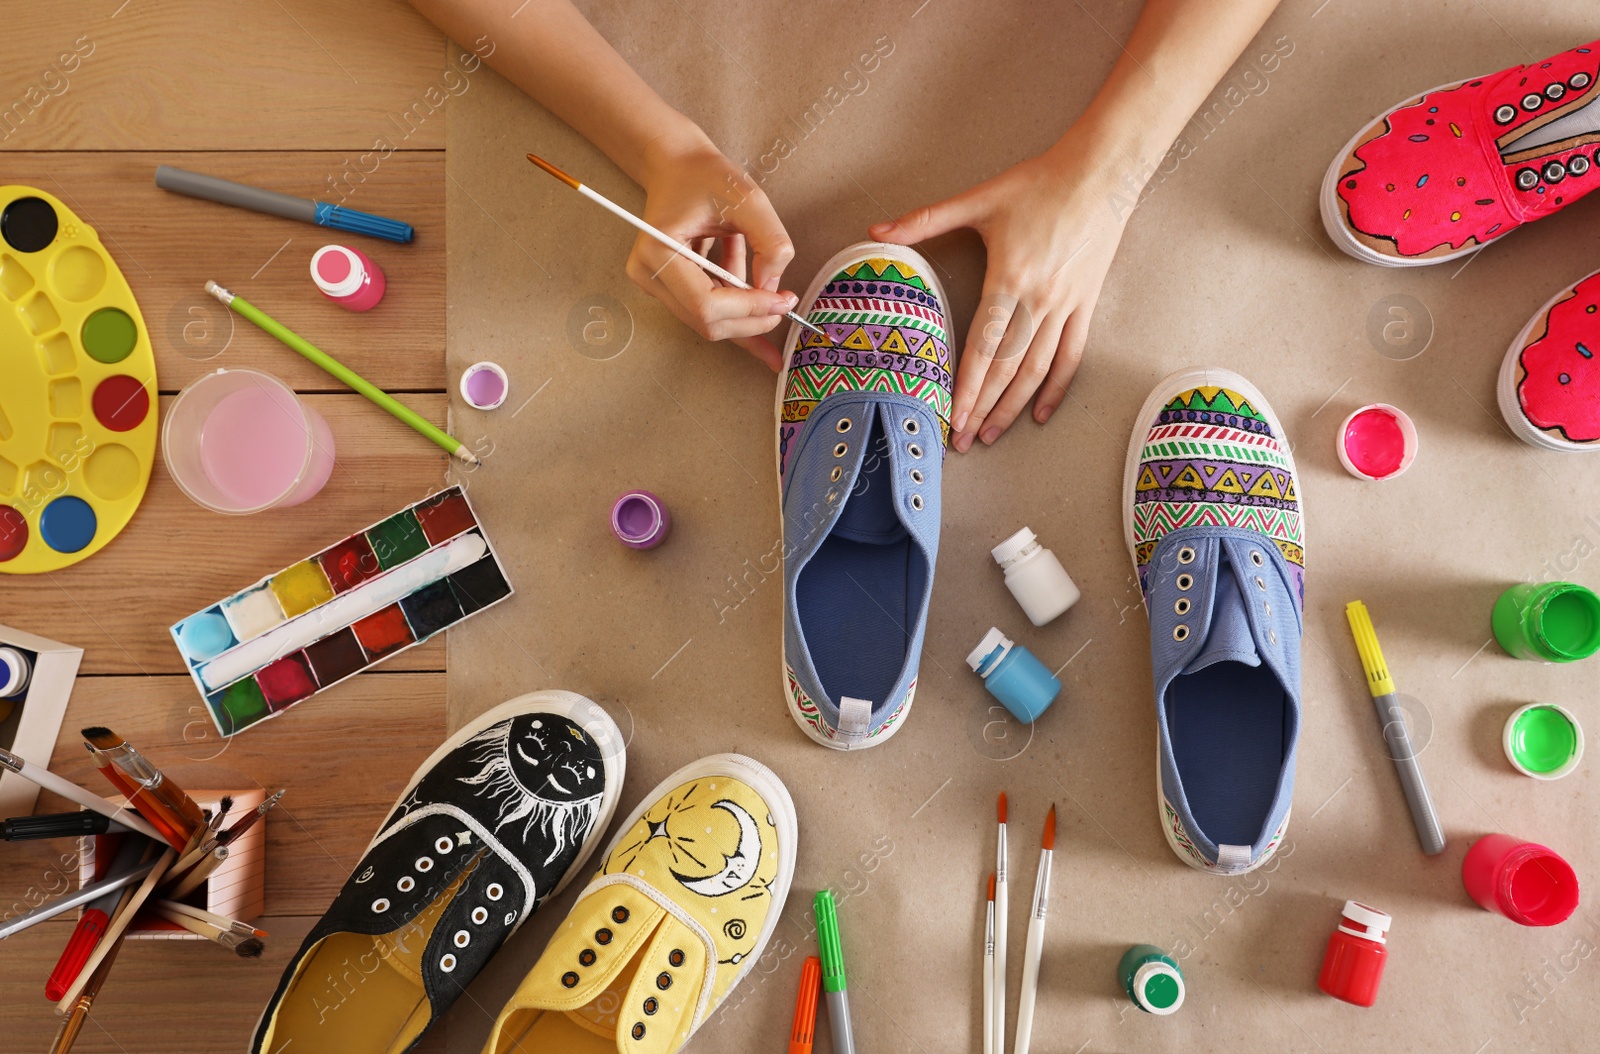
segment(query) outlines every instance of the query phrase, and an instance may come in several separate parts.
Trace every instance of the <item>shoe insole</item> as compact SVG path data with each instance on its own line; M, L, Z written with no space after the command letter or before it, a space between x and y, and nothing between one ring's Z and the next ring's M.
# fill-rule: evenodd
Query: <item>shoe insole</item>
M1252 846L1260 836L1275 796L1286 754L1288 701L1275 675L1265 667L1225 661L1173 679L1166 692L1166 717L1175 763L1191 813L1204 836L1214 844Z
M825 693L836 704L845 695L883 705L905 666L917 606L926 587L928 568L920 547L911 539L895 510L891 477L893 470L876 413L864 465L831 532L796 579L796 602L801 626L811 658Z
M1600 133L1600 94L1596 99L1520 137L1500 149L1503 157L1567 140Z
M532 1009L514 1011L507 1017L498 1034L490 1054L615 1054L617 1047L616 1032L619 1025L616 1009L625 1002L639 963L637 956L611 983L604 992L577 1011L563 1012Z

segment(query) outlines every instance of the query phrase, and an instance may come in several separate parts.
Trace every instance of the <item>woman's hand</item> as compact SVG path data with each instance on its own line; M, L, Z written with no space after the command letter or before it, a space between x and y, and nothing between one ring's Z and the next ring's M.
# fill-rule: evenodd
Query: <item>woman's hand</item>
M796 294L778 290L782 273L794 254L792 243L764 192L715 148L701 133L676 140L660 137L646 148L643 184L648 196L642 218L754 286L748 291L730 287L642 232L635 242L627 262L627 273L637 285L665 304L682 321L708 340L731 340L777 371L781 366L781 351L767 336L798 303ZM720 260L710 252L713 246L720 246Z
M1083 353L1092 313L1124 229L1127 210L1116 209L1112 195L1122 186L1110 156L1074 129L1042 156L1030 159L959 195L870 228L870 236L882 241L910 245L962 227L977 230L986 245L988 259L981 300L968 330L958 369L952 408L952 446L964 453L976 437L990 445L1013 423L1036 392L1033 417L1043 424L1060 405Z

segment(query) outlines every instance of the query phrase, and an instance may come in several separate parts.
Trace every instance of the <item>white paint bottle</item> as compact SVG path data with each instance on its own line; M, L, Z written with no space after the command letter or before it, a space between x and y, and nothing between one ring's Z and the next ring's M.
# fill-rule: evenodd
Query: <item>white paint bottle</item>
M1079 600L1080 592L1052 551L1043 547L1029 528L1024 527L991 550L991 555L1004 571L1007 586L1034 626L1043 626L1062 614Z

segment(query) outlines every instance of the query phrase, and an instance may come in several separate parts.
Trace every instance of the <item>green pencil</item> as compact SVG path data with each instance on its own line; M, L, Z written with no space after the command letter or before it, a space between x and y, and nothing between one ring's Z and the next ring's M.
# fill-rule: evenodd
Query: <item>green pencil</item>
M249 302L212 281L207 281L205 290L235 312L438 445L448 453L470 464L479 464L479 460L460 441L424 419L419 414L307 341Z

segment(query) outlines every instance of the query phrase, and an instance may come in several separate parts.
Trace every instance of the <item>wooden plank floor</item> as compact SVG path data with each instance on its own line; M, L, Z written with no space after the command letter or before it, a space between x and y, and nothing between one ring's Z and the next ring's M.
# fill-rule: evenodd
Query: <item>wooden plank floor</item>
M219 517L187 501L157 462L143 505L127 529L100 554L66 571L37 576L0 576L0 622L85 647L83 667L50 765L63 775L102 791L78 744L77 729L96 722L114 727L190 786L289 789L267 825L266 955L248 962L206 943L139 943L124 950L75 1051L239 1051L288 958L336 892L410 773L446 734L443 640L418 648L231 742L216 737L166 631L171 622L441 487L448 467L441 452L204 296L207 278L228 286L444 425L444 107L428 103L462 84L460 53L405 4L382 0L219 5L177 0L65 0L42 18L23 0L0 0L7 33L0 46L8 120L0 121L0 183L38 186L62 199L97 229L136 293L155 347L163 411L180 388L217 366L261 368L287 380L330 422L337 450L334 474L323 492L304 506L242 518ZM153 169L162 162L403 219L419 232L410 247L360 240L386 270L391 290L377 311L355 316L319 298L305 270L312 251L338 237L316 227L171 195L153 187ZM70 915L0 944L0 1050L43 1051L58 1026L42 985L70 930ZM66 887L71 842L0 844L0 912L10 914ZM196 1005L205 1007L206 1028L174 1027ZM394 152L362 164L381 139ZM46 793L39 811L65 807ZM424 1049L444 1050L440 1033Z

